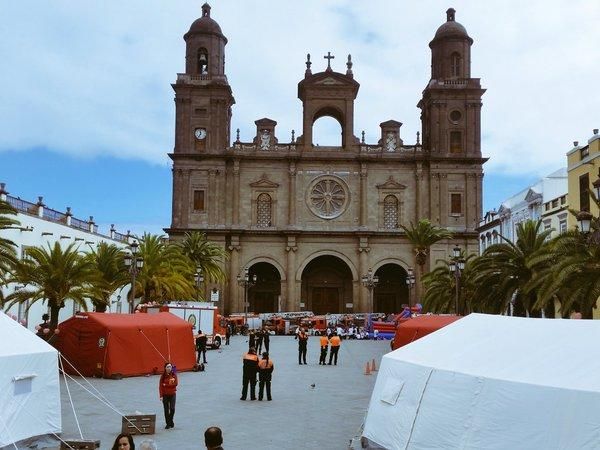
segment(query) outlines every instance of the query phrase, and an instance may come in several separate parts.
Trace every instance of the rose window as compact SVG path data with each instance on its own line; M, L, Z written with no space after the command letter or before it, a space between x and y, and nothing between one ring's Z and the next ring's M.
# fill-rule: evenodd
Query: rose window
M320 217L328 219L337 217L344 212L347 202L348 195L345 188L340 181L332 178L326 178L319 180L313 184L309 192L308 198L309 206L314 213Z

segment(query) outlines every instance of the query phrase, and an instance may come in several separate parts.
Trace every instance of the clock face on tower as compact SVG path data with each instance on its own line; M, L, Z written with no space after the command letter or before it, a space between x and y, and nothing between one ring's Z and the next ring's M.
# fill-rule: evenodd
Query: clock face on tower
M207 132L205 128L198 128L196 129L195 130L195 135L196 139L200 140L204 140L207 134Z

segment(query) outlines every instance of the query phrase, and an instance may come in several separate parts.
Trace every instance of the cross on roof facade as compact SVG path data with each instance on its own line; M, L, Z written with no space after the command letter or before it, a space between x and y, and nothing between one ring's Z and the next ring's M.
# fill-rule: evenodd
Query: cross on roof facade
M328 52L328 54L323 58L328 60L328 65L327 70L331 70L331 64L330 66L331 60L332 59L333 59L336 57L330 54L332 53Z

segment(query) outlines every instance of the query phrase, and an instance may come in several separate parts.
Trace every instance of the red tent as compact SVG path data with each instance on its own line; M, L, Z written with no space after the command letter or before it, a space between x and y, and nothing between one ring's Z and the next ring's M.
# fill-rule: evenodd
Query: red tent
M447 325L461 318L463 316L445 315L447 316L431 315L423 315L404 320L397 326L392 346L392 350L399 348L442 328Z
M108 378L124 376L135 376L162 372L165 361L171 361L179 371L191 370L195 363L195 351L191 324L167 312L152 314L128 314L80 313L59 324L60 333L56 346L65 358L74 365L82 375ZM64 370L71 374L78 373L64 361Z

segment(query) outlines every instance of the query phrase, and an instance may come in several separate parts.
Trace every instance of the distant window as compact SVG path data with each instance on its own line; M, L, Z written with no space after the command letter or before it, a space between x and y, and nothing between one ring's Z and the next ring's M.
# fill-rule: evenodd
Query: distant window
M566 204L566 194L564 197L563 195L560 199L561 206L562 205Z
M450 193L451 206L450 211L451 215L458 215L462 214L462 195L459 193L452 193L451 195Z
M493 238L493 244L497 244L498 242L498 233L495 231L494 230L492 234Z
M198 74L203 75L209 74L208 73L208 51L204 48L200 48L198 51Z
M549 221L544 223L544 230L549 230L551 227L551 222Z
M589 174L580 175L579 180L579 191L580 203L579 208L582 212L583 210L590 211L589 184Z
M567 230L567 220L565 219L561 219L559 223L559 231L561 234L566 232Z
M193 209L196 211L204 211L205 209L205 191L203 190L196 190L194 191L193 200Z
M270 227L272 224L271 220L272 210L272 200L270 195L266 193L263 193L258 196L257 201L257 227Z
M589 146L586 146L580 150L580 155L581 159L582 159L586 158L589 154Z
M450 153L461 153L462 151L462 133L459 131L451 131L450 134Z
M397 198L393 195L387 195L384 200L384 228L390 229L394 229L398 228L398 202Z
M556 199L552 201L552 208L554 208L558 207L558 199Z
M544 204L544 208L546 212L547 211L550 209L550 203L548 202Z
M461 58L459 53L455 52L451 54L451 76L454 77L461 77Z

